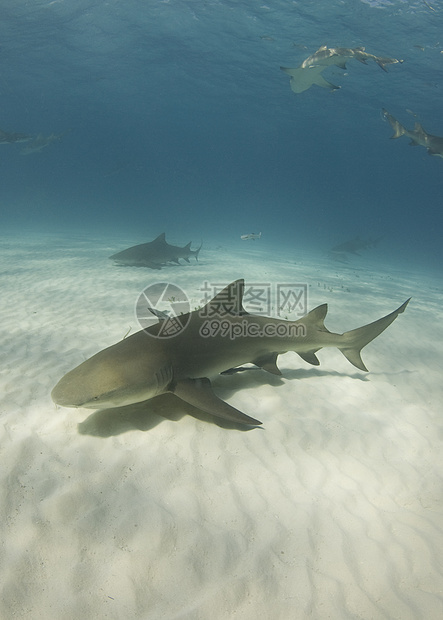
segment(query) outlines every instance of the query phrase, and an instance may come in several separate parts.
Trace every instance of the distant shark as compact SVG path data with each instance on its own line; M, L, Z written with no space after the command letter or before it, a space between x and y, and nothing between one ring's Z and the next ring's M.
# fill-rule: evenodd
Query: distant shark
M56 404L67 407L83 407L97 409L118 407L146 401L169 391L182 400L214 416L246 425L260 425L260 421L243 413L222 400L213 391L209 377L240 366L246 363L251 363L275 375L282 375L277 366L278 355L293 350L305 361L314 365L320 364L315 352L324 347L337 347L354 366L363 371L368 371L360 356L361 349L385 330L405 309L409 300L388 315L365 326L340 334L330 332L324 324L328 304L319 306L297 321L288 321L249 314L243 309L244 280L240 279L228 285L201 309L175 317L184 328L171 338L161 337L166 319L132 335L96 354L63 376L52 391L52 399Z
M364 64L369 60L373 60L385 71L388 64L402 63L404 61L393 58L380 57L366 52L364 47L350 48L327 48L327 46L322 46L312 55L307 58L296 68L279 67L290 76L290 85L293 92L300 93L308 89L315 84L321 87L336 90L341 88L329 82L322 75L323 70L328 66L335 65L346 70L346 62L350 59L355 59Z
M183 259L189 263L189 258L193 255L198 262L198 255L202 246L195 250L191 250L191 241L185 247L174 246L167 243L165 237L165 233L161 233L157 238L150 242L133 246L109 257L115 261L119 265L143 267L147 267L153 269L158 269L170 262L179 263L179 259Z
M424 146L427 150L429 155L443 157L443 137L440 137L429 134L425 131L420 123L415 123L415 126L413 130L408 130L390 114L383 108L383 116L390 124L394 131L394 133L390 138L395 139L404 135L410 138L411 142L410 143L411 146Z
M31 140L33 136L25 134L12 132L6 132L0 129L0 144L10 144L27 142Z
M53 133L47 136L42 135L44 134L39 134L34 138L30 141L27 144L21 151L21 155L27 155L36 153L40 152L54 142L60 141L67 131L60 134L55 134Z
M347 262L347 254L351 254L360 256L360 251L376 247L384 236L382 236L372 239L362 239L359 237L355 237L355 238L335 246L329 250L328 255L333 259L342 262Z

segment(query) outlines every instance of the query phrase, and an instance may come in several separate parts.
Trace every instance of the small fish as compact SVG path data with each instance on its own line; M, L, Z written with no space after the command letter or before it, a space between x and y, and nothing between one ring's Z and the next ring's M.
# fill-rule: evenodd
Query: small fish
M243 235L240 236L241 240L253 240L260 239L262 234L261 232L257 234L255 233L251 233Z

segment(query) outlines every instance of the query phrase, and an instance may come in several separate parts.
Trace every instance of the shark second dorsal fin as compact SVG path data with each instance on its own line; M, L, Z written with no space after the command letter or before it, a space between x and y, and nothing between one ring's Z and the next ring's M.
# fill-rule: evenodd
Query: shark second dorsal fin
M414 131L415 131L421 134L426 134L426 132L421 124L422 123L416 122L414 127Z
M239 279L233 282L232 282L223 289L212 299L205 306L209 316L220 315L231 315L238 316L247 314L242 305L244 290L244 279Z

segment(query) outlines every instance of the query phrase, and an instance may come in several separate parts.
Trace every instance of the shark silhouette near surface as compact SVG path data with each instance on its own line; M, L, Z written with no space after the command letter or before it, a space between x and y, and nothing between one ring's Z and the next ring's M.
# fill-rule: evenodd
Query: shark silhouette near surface
M179 264L179 259L182 259L189 263L189 258L193 256L198 262L198 255L202 245L196 250L191 250L191 241L185 247L174 246L167 243L165 237L165 233L162 233L154 240L150 242L133 246L111 256L109 258L113 260L119 265L143 267L147 267L153 269L160 269L165 265L171 262Z
M26 145L21 151L21 155L28 155L32 154L39 153L50 145L55 142L61 141L62 137L68 132L64 132L59 134L55 134L53 133L47 136L42 135L44 134L39 134L26 144Z
M172 393L184 401L211 415L242 424L257 425L262 422L241 412L216 396L209 378L249 362L275 375L282 375L277 366L278 355L293 350L305 361L313 365L320 364L316 354L322 347L337 347L354 366L363 371L367 371L360 354L362 348L384 331L406 309L409 299L388 315L362 327L340 334L330 332L323 323L328 309L326 303L319 306L297 321L290 321L249 314L243 308L244 281L240 279L228 285L201 309L174 317L183 328L170 337L162 337L167 319L136 333L96 354L63 376L51 392L52 399L56 404L67 407L83 407L97 409L118 407L146 401L162 394Z
M292 90L297 94L309 89L314 84L332 90L337 90L341 86L337 86L327 81L322 74L326 67L334 65L346 70L346 62L351 59L355 59L364 64L369 60L373 60L385 71L388 64L402 63L404 61L393 58L381 57L366 52L364 47L350 48L329 48L326 46L322 46L313 54L304 60L298 67L294 68L280 67L282 71L290 75L290 85Z
M27 142L33 139L31 135L13 132L7 132L0 129L0 144L11 144Z
M427 150L429 155L443 157L443 137L440 137L429 134L425 131L420 123L415 123L415 126L413 130L408 130L395 118L384 109L382 110L383 116L390 124L394 131L394 133L391 137L391 139L396 139L404 135L411 139L409 144L412 146L424 146Z

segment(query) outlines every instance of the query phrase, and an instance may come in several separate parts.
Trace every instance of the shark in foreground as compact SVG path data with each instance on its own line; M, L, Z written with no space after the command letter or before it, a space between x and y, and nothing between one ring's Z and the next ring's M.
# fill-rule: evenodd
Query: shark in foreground
M198 262L198 255L202 245L196 250L191 250L191 241L185 247L174 246L167 243L165 237L165 233L162 233L153 241L131 247L109 257L119 265L145 267L153 269L160 269L169 262L173 262L179 265L179 259L183 259L189 263L189 257L194 256Z
M326 67L334 65L346 70L346 62L351 59L355 59L364 64L369 60L373 60L385 71L388 64L402 63L404 61L399 59L376 56L366 52L364 47L350 48L327 48L327 46L322 46L312 55L307 58L296 68L279 67L290 76L290 85L293 92L300 93L308 89L314 84L332 90L336 90L341 88L329 82L323 77L322 73Z
M368 371L360 356L361 349L385 330L405 309L409 300L388 315L365 326L340 334L330 332L323 324L328 309L326 303L319 306L297 321L288 321L249 314L243 308L244 279L240 279L231 283L201 309L175 317L183 328L171 337L162 337L167 319L136 333L96 354L65 375L52 390L52 399L56 404L67 407L83 407L97 409L118 407L145 401L168 392L203 411L217 417L247 425L260 425L260 421L243 413L216 396L208 378L248 362L275 375L282 375L277 366L278 355L292 350L312 366L320 364L315 352L324 347L337 347L354 366L363 371Z
M390 124L394 131L394 133L390 138L395 139L404 135L411 139L410 146L424 146L427 150L429 155L433 155L443 157L443 137L440 137L429 134L424 130L420 123L415 123L415 126L413 130L408 130L396 119L383 108L383 116Z

